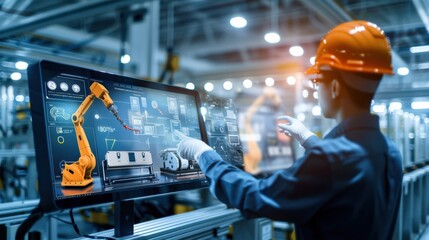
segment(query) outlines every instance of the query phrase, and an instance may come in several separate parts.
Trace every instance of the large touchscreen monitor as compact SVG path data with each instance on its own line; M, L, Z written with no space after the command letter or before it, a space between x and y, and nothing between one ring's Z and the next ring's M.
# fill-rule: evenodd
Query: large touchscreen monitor
M200 112L200 102L198 92L186 89L58 63L47 61L41 61L29 67L28 74L38 173L42 208L47 211L168 193L183 190L199 188L207 186L207 180L200 170L197 162L180 158L175 150L179 141L173 130L178 130L187 135L207 142L205 127Z

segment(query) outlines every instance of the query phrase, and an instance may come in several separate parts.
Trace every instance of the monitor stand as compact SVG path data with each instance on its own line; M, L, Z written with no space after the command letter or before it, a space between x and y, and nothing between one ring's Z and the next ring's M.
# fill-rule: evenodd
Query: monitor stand
M115 237L120 237L130 235L132 235L134 231L134 200L125 200L121 201L115 201L115 208L114 215L115 229L114 233Z

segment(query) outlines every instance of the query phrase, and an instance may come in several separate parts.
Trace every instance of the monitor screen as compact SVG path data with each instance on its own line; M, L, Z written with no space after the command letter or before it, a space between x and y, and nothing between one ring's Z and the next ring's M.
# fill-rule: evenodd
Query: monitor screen
M38 172L40 185L41 205L46 211L167 193L182 190L199 188L207 186L207 182L196 161L181 159L175 151L179 140L173 130L178 130L187 135L207 142L205 127L200 112L200 101L197 91L121 76L47 61L42 61L29 67L28 73Z
M243 168L243 154L239 134L237 111L234 102L230 99L225 99L208 95L205 99L203 106L206 108L205 121L205 126L207 131L209 144L222 158L225 161L240 168Z

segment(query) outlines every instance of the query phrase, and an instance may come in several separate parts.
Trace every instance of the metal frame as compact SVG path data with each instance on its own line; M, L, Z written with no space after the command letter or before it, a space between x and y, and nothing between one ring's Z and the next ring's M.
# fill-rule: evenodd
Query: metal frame
M229 209L224 204L214 206L200 209L194 211L158 219L134 225L134 234L126 237L122 237L121 239L154 239L152 240L168 239L172 240L177 239L201 239L208 238L211 236L215 236L220 238L228 233L229 225L244 219L238 209ZM112 229L94 234L94 236L105 237L110 237L114 236L114 230Z

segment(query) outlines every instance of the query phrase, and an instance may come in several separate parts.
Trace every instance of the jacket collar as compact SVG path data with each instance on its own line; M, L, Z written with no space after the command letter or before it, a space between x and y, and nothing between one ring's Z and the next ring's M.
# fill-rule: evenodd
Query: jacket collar
M334 138L343 135L347 132L352 131L358 129L379 129L379 116L368 113L364 113L366 114L361 114L354 116L351 117L345 120L344 120L330 131L325 137L326 138Z

